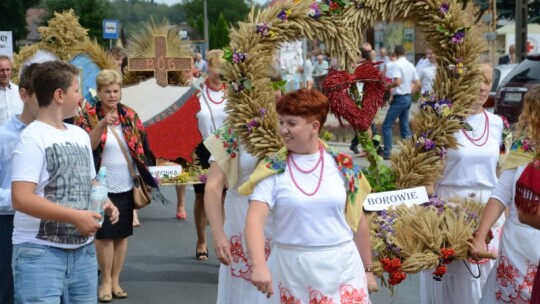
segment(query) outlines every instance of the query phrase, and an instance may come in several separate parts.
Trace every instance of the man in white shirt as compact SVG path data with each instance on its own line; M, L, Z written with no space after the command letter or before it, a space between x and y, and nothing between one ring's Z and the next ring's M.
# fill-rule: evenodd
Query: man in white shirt
M424 94L432 91L432 87L435 79L437 66L436 60L436 56L430 48L426 48L426 58L428 59L428 63L423 65L423 66L420 70L416 69L421 83L421 93Z
M195 56L194 65L197 70L197 75L194 76L199 77L200 77L201 73L205 73L204 74L208 73L207 64L207 62L202 58L202 54L200 53L196 53Z
M12 116L16 114L21 114L23 107L23 103L19 95L19 87L10 81L12 73L12 67L10 58L4 55L0 55L0 125L2 125Z
M320 76L325 75L329 72L328 71L329 66L328 61L325 60L323 55L318 55L317 57L317 61L315 62L313 72L313 76Z
M393 81L390 86L396 90L384 121L382 125L384 144L384 159L389 159L393 143L392 127L396 119L399 118L400 124L400 134L403 139L410 137L409 118L409 112L412 100L411 94L417 91L420 87L419 78L415 68L405 57L406 51L403 46L399 45L395 47L395 53L398 58L394 64L394 72L392 76Z

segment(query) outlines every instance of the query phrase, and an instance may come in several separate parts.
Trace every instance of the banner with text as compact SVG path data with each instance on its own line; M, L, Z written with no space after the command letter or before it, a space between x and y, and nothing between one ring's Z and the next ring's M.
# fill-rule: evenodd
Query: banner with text
M160 178L167 177L174 177L180 175L182 172L182 166L178 165L173 165L175 166L151 166L150 165L149 170L152 175L152 176Z
M424 186L400 190L383 192L375 193L370 193L367 197L363 205L364 209L368 211L378 211L385 210L392 206L396 206L401 204L405 204L408 206L417 205L429 202L428 194Z

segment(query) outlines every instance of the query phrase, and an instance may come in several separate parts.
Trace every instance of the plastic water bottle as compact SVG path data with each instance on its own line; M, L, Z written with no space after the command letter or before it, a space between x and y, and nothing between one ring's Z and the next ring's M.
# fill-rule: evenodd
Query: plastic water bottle
M99 171L96 178L97 183L93 184L91 189L90 198L90 208L88 209L98 213L102 216L102 220L96 220L100 225L103 223L104 215L104 206L107 201L108 197L107 171L106 167L102 166Z

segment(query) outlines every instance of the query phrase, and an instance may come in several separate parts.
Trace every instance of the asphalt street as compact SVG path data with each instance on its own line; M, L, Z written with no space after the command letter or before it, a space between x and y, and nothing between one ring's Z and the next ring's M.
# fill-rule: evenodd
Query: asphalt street
M121 304L148 304L152 303L163 304L175 303L186 304L216 304L219 264L213 252L210 227L207 231L210 259L206 261L196 261L195 256L196 235L193 219L193 208L194 194L191 186L187 188L186 195L186 202L188 213L188 220L180 221L175 218L176 198L174 186L163 186L160 191L174 204L164 205L155 202L139 212L142 227L134 228L134 234L129 240L129 248L123 272L121 278L121 286L130 294L126 300L114 299L113 302ZM387 289L382 288L378 293L371 295L371 301L375 304L399 303L408 304L419 303L419 281L418 276L413 276L398 286L395 297L391 296ZM365 166L365 160L356 157L356 161ZM337 145L338 149L344 151L349 148Z

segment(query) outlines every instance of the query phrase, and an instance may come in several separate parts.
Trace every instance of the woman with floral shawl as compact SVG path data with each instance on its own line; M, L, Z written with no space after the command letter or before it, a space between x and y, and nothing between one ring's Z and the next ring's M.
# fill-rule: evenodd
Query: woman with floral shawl
M146 143L144 127L136 112L120 102L122 96L121 91L122 77L116 70L102 70L98 75L96 80L98 101L93 108L88 102L83 107L81 115L75 119L75 123L88 132L90 136L97 172L101 166L107 167L109 192L109 198L118 208L120 212L120 218L117 224L112 225L106 215L101 229L97 232L95 244L102 280L99 295L100 302L110 302L113 298L126 298L127 294L120 285L119 280L128 247L128 237L133 234L133 212L134 208L133 189L134 183L127 162L120 145L127 151L131 165L141 176L148 187L157 188L157 184L149 172L146 163L149 150ZM116 132L120 140L116 140L114 132Z

